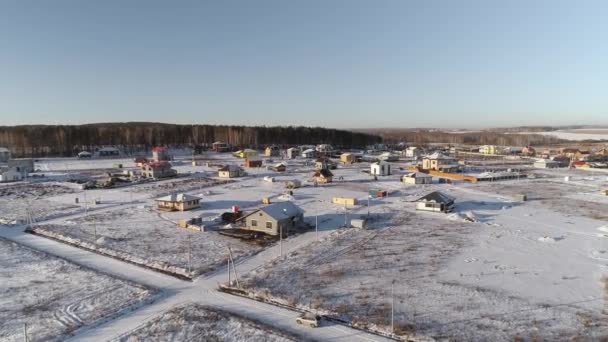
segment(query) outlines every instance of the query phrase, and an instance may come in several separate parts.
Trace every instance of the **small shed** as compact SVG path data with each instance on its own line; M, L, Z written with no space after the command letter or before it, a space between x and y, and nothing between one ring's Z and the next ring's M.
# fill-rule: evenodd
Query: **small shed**
M391 174L391 165L388 163L384 161L378 161L380 162L375 162L371 164L370 165L370 173L371 175L380 176L386 176Z
M340 161L344 164L351 164L355 162L355 158L353 154L351 153L343 153L340 157Z
M340 197L335 197L332 199L332 203L337 204L348 206L353 206L357 204L357 200L356 198Z
M79 153L78 154L78 159L90 159L92 156L93 155L89 152L87 151L83 151Z
M245 162L245 166L248 168L257 168L262 167L262 159L255 157L248 157Z
M240 150L235 153L236 155L237 156L241 158L247 158L254 157L258 156L258 152L256 150L250 149L243 149L245 150Z
M159 209L163 210L174 211L184 211L193 209L199 207L201 198L196 196L185 194L173 194L163 197L156 199L157 204Z
M266 147L265 152L265 156L269 157L273 157L281 155L280 154L280 150L278 146L273 146L275 145Z
M158 147L154 147L152 151L153 155L153 159L155 162L162 161L169 161L172 159L167 148L163 146L156 146Z
M428 174L420 172L414 172L401 176L401 182L402 182L406 184L432 184L432 176Z
M301 156L302 158L306 158L308 159L313 158L316 156L317 152L313 149L307 149L303 151L302 150Z
M285 172L287 169L287 167L285 163L277 163L279 164L275 164L272 168L273 171L278 172Z
M245 173L243 169L242 169L236 165L227 165L217 170L219 171L218 172L218 177L223 178L232 178L244 176Z
M438 191L435 191L424 196L416 200L416 210L420 210L436 212L440 212L447 213L453 211L455 199L450 196Z

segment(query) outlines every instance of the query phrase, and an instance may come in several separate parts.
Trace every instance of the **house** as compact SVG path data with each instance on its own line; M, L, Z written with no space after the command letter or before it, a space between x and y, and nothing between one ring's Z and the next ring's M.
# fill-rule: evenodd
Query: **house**
M29 158L24 158L20 159L12 159L8 160L7 166L10 168L15 168L16 170L17 171L22 173L23 177L27 176L28 173L31 173L35 171L34 168L34 163L33 159Z
M236 152L235 153L236 156L241 158L245 158L254 157L258 156L258 152L252 149L243 149L245 150L240 150Z
M344 164L351 164L355 162L355 158L353 154L351 153L343 153L340 157L340 161Z
M357 205L358 202L356 198L342 197L333 197L332 199L332 203L346 206L353 206Z
M250 168L257 168L262 167L263 161L261 158L255 157L249 157L251 158L247 158L245 162L245 167Z
M117 148L113 147L104 147L100 149L99 148L98 153L99 157L118 157L120 154L119 150Z
M391 174L391 165L388 163L384 161L378 161L380 162L375 162L370 164L370 174L376 176L386 176Z
M420 148L413 146L409 146L411 147L407 147L405 151L405 157L410 158L416 158L420 156L421 154L422 153Z
M244 176L245 174L244 170L239 167L236 165L227 165L217 170L219 171L218 172L218 177L223 178L232 178Z
M153 155L153 159L155 162L164 161L169 161L172 159L169 153L169 151L166 147L158 146L159 147L154 147L152 151Z
M416 200L416 210L420 210L447 213L453 211L455 199L450 196L438 191L435 191L424 196Z
M185 211L200 207L200 197L185 194L181 194L173 194L163 197L156 199L158 209L172 211Z
M278 163L272 167L272 170L276 172L285 172L287 168L286 164L284 163Z
M384 152L378 156L378 160L380 161L384 161L388 162L393 161L398 161L398 156L389 152Z
M280 156L280 150L278 146L273 146L275 145L267 147L266 146L265 152L265 156L270 157Z
M164 178L173 177L177 175L177 171L173 169L170 163L166 161L160 161L158 162L154 162L143 164L142 168L142 177L150 179L159 179Z
M569 166L571 161L570 158L562 155L563 156L556 156L550 159L558 163L558 166L556 167L567 167Z
M316 146L315 150L321 154L329 154L333 151L333 147L331 145L327 144L320 144Z
M432 184L432 176L428 174L419 172L414 172L406 175L401 176L400 181L406 184Z
M313 175L313 179L315 183L323 183L321 184L327 183L331 183L333 179L333 173L328 169L319 169L321 170L316 170L314 174Z
M86 151L81 151L83 152L78 153L77 158L80 159L88 159L92 158L92 154L90 152Z
M533 165L536 168L544 168L542 169L549 168L556 168L561 167L560 162L547 159L539 159L535 161Z
M260 232L273 236L277 236L281 234L284 236L288 235L290 230L297 228L303 224L303 210L291 202L287 201L274 203L258 209L238 219L237 222L244 222L242 229Z
M290 159L294 159L300 154L300 150L298 148L292 147L287 149L287 158Z
M5 163L11 158L11 154L9 149L4 147L0 147L0 163Z
M328 159L326 158L318 158L315 162L315 168L316 170L325 169L336 169L336 165Z
M145 164L149 162L147 158L143 157L136 157L134 160L134 162L136 166L141 168Z
M302 150L301 156L302 158L306 158L309 159L314 158L317 154L317 152L313 149L307 149L303 151Z
M479 147L479 153L486 154L498 154L498 147L494 145L484 145Z
M2 182L21 181L23 178L23 173L18 170L18 169L11 167L3 167L5 168L0 168L0 182Z
M533 147L529 146L525 146L522 150L522 155L529 156L534 156L536 154L536 150Z
M573 158L574 160L583 161L589 160L589 159L591 155L590 151L586 150L579 150L579 151L575 153Z
M219 141L215 141L217 142L212 143L212 150L216 152L227 152L230 150L230 146L227 143Z
M422 161L422 168L426 170L434 170L438 171L451 173L452 172L457 172L459 169L458 160L454 158L450 157L438 152L436 152L428 156L425 156Z
M503 149L503 154L510 155L515 155L522 154L523 150L523 148L521 147L516 147L510 146L512 147L507 147Z

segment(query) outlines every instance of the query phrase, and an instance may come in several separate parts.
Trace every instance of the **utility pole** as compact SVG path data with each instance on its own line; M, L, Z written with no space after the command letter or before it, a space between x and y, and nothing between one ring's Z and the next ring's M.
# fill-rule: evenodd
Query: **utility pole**
M394 278L391 284L391 333L395 334L394 333Z
M97 240L97 236L96 223L95 218L93 221L94 229L94 238L95 244Z
M345 219L344 224L345 228L348 226L347 221L347 206L345 202L344 207Z
M27 329L27 323L24 323L23 330L24 328L23 332L24 338L24 342L28 342Z
M233 269L236 282L238 288L240 288L239 280L238 279L238 275L236 269L236 267L234 263L234 259L233 259L230 247L228 247L229 255L229 262L232 262L232 267Z
M368 209L367 212L367 216L369 219L370 213L370 203L371 195L368 194L367 209Z
M318 212L315 216L315 230L316 240L319 241L318 234Z
M191 238L190 233L187 233L188 239L188 272L191 273Z
M279 222L280 238L280 242L279 247L280 251L280 255L282 258L282 234L283 236L282 231L282 226Z
M229 257L228 262L228 286L232 285L231 284L231 269L230 264L231 266L231 261Z

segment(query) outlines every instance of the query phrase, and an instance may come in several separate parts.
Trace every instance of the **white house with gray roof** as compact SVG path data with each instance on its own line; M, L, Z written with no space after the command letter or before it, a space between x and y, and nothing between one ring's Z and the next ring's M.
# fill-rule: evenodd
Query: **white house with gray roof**
M278 202L258 209L237 220L245 224L240 228L247 230L262 232L269 235L277 236L282 232L283 236L288 235L290 230L298 227L303 224L303 210L291 202L288 201L284 202Z

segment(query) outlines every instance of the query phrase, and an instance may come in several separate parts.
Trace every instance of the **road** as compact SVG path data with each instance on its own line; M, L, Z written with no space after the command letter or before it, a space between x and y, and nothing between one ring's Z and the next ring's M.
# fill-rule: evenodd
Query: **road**
M204 275L191 282L182 280L131 264L42 237L23 232L25 227L13 227L11 228L0 228L0 236L40 251L55 255L80 265L108 274L154 288L159 290L158 297L150 303L100 325L80 328L71 341L111 341L125 335L141 326L148 320L178 305L189 302L195 302L231 312L295 334L307 339L323 341L387 341L388 339L344 326L324 322L323 326L315 329L307 328L296 324L295 319L299 314L298 312L217 291L218 284L226 280L225 272L219 271L209 275ZM275 245L253 256L238 261L236 266L239 273L244 274L271 261L279 256L279 246ZM314 232L309 232L283 241L283 253L287 253L313 241L316 237ZM331 231L319 230L319 236L323 237Z

